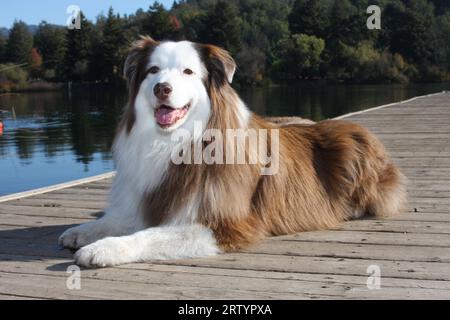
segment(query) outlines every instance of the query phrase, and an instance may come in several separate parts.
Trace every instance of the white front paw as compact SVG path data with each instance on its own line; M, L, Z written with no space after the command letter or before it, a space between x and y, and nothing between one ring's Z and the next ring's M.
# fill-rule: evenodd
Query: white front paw
M118 238L111 238L113 237L103 239L79 249L75 254L75 261L78 265L90 268L103 267L118 265L126 262L126 250L123 245L122 241Z

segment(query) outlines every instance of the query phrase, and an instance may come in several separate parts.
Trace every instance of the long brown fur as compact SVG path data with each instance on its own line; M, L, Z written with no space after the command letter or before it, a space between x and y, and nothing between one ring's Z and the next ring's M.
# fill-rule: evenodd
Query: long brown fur
M221 130L232 129L279 129L279 172L274 175L260 175L261 164L208 165L183 164L179 165L171 164L165 178L157 189L149 193L142 203L142 209L149 226L159 225L173 218L172 214L177 212L196 197L200 204L197 221L212 229L219 245L225 251L233 251L241 249L267 236L289 234L304 231L334 228L341 222L367 214L378 217L390 216L400 212L407 201L403 176L390 159L384 147L377 138L359 125L344 121L328 120L317 123L298 124L280 120L274 122L252 115L248 124L242 124L238 116L239 97L229 84L229 73L234 71L235 63L225 50L209 45L198 45L197 49L208 71L208 76L204 81L210 97L212 109L208 127ZM144 37L132 50L136 68L142 65L139 59L144 59L156 42ZM131 107L142 79L142 71L136 69L133 76L127 76L133 86L130 90ZM132 122L132 110L125 114L127 128ZM244 146L247 156L254 151L252 146ZM270 146L270 135L266 145Z
M146 66L148 57L149 57L154 49L159 43L150 37L146 36L142 36L139 40L133 43L128 53L124 68L124 77L127 79L129 95L129 101L128 105L125 109L125 112L118 127L118 133L124 128L129 133L134 125L135 119L135 110L134 106L136 97L138 93L141 84L147 74Z

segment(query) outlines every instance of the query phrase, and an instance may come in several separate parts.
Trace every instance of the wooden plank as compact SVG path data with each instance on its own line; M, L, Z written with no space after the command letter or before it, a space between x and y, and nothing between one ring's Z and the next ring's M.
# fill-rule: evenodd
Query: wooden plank
M407 233L387 232L365 231L364 232L348 230L328 230L326 231L306 232L297 234L277 237L272 238L273 241L297 241L314 242L337 243L364 244L370 244L390 246L392 245L403 246L423 246L442 247L446 248L450 247L450 238L448 235L432 234L413 234ZM385 248L389 251L389 246Z
M406 133L402 132L394 133L389 133L381 132L376 134L381 140L386 141L397 141L406 142L410 141L414 143L419 143L422 141L436 141L438 142L443 140L446 141L450 140L450 130L446 133L438 133L434 132L428 133L409 133L411 132Z
M104 200L99 199L99 201L79 201L75 199L67 200L40 199L28 197L20 199L16 200L6 202L10 205L29 206L34 206L43 208L50 207L80 208L88 209L101 210L105 207L106 203Z
M33 297L21 295L10 295L0 294L0 300L45 300L39 297Z
M448 271L450 268L450 263L432 262L398 261L339 258L317 257L307 257L283 255L254 254L248 253L238 253L236 254L220 255L214 258L182 260L178 261L165 261L164 264L194 266L227 268L264 271L289 272L338 274L347 275L362 275L366 274L367 268L372 265L379 266L385 276L398 278L411 279L436 280L449 281L450 275Z
M261 253L275 255L282 255L312 257L355 258L371 260L419 261L430 262L450 262L450 248L427 246L402 246L392 245L387 248L383 245L364 244L330 243L325 247L323 243L278 241L267 240L259 245L244 251L252 253Z
M291 294L291 298L309 298L313 296L328 295L340 296L346 291L350 291L349 295L355 296L359 293L361 298L374 298L378 296L366 287L367 275L351 277L347 276L317 276L311 279L311 275L293 273L289 274L247 271L238 273L234 270L201 268L203 272L192 268L185 269L181 272L174 266L143 264L145 265L131 265L99 270L83 270L81 274L82 281L91 280L126 281L131 288L137 283L169 288L182 286L192 288L205 288L214 289L220 287L226 291L238 289L245 292L269 292L279 294ZM450 282L442 281L437 281L384 278L383 283L384 294L395 295L401 294L412 295L423 298L424 293L436 295L433 289L437 289L440 295L450 295ZM36 261L18 268L13 261L18 257L8 256L3 258L4 262L0 264L0 272L24 274L31 274L59 276L63 279L67 278L65 271L68 264L55 263L55 260L43 261ZM50 269L44 267L50 264L55 266Z
M444 205L433 204L413 203L413 201L410 201L409 206L409 208L413 209L413 211L419 213L423 212L434 213L449 213L450 211L450 210L447 205L443 204Z
M120 269L135 270L142 270L162 272L173 272L186 274L217 275L224 275L236 278L247 278L252 279L256 278L271 279L283 279L293 281L304 281L323 282L329 285L336 283L354 286L365 285L367 280L367 274L363 275L349 275L324 274L277 272L270 272L250 270L229 269L221 268L207 268L196 266L197 267L145 263L133 264L119 266ZM386 288L394 287L440 289L450 289L450 281L445 281L423 280L413 279L391 278L384 276L383 287Z
M61 189L53 192L51 193L57 195L68 194L74 196L79 195L83 195L87 194L92 195L97 195L105 197L107 197L109 193L109 189L87 188L71 187L73 188ZM450 161L450 157L449 160L447 161Z
M420 197L416 197L412 198L409 199L411 199L409 203L413 204L426 205L434 205L438 206L447 207L448 208L450 203L449 198L442 197L444 198L437 197L433 198L429 197L418 198Z
M417 199L423 199L428 198L432 199L439 198L450 198L450 190L427 190L413 189L410 187L408 187L408 195L410 198Z
M393 148L388 148L389 153L394 157L421 157L436 158L443 157L447 158L450 157L450 152L448 151L437 150L425 151L419 150L413 151L403 150L396 150Z
M99 202L104 204L107 200L107 196L103 195L95 194L91 194L90 192L86 192L83 194L75 194L65 193L61 194L57 193L53 193L43 194L26 198L28 200L37 200L46 203L46 202L57 203L60 201L64 201L65 204L68 201L72 201L75 199L80 202L86 202L90 204ZM22 202L26 199L22 199L17 201Z
M133 283L116 280L101 280L86 278L82 279L82 290L69 290L66 286L66 278L35 274L5 273L0 271L0 293L8 295L28 295L50 299L198 299L198 297L203 297L203 299L272 299L276 298L285 299L290 299L309 298L306 294L296 293L295 297L290 294L272 293L268 293L256 291L232 290L226 290L222 288L207 288L178 286L168 287L164 285L141 283ZM433 292L441 290L432 289Z
M63 217L59 218L55 217L37 216L30 216L7 214L3 213L1 216L1 224L6 225L22 227L30 227L53 226L61 226L66 227L83 223L84 220L80 219L76 219Z
M450 108L447 106L423 107L424 106L408 106L408 114L414 115L427 116L433 115L434 116L450 116ZM396 108L390 108L384 110L374 111L366 116L362 116L362 115L355 117L356 119L365 118L369 118L374 115L385 116L387 115L392 116L403 116L404 112L402 109Z
M408 179L407 185L407 189L410 190L416 189L421 190L444 191L450 191L450 186L447 182L443 181L432 181L420 179Z
M87 219L91 219L100 216L102 212L96 210L80 208L56 207L40 207L32 206L10 205L8 202L0 204L0 215L7 214L21 215L30 216L36 216L53 217L62 218Z
M445 234L450 235L450 224L442 222L428 222L408 221L386 220L355 220L344 224L338 229L343 230L373 231L389 232L408 233L437 234Z
M410 212L410 213L397 216L398 217L391 218L388 220L405 221L412 221L433 222L450 222L450 214L448 213L437 213L415 212Z

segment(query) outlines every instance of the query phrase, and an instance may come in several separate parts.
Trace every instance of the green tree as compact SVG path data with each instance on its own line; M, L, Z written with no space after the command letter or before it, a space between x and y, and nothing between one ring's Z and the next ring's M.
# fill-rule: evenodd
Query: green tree
M331 4L330 13L330 23L326 38L326 48L324 54L324 64L323 68L326 74L332 78L343 79L352 79L351 72L347 71L351 69L351 65L349 66L351 54L348 53L353 51L358 45L363 42L372 47L378 40L379 34L378 30L368 30L366 23L368 16L366 12L369 3L364 0L333 0Z
M242 47L242 22L239 16L239 12L236 6L224 1L220 0L216 4L209 6L205 13L200 17L202 29L200 30L199 35L201 41L217 45L225 48L235 55Z
M434 6L436 15L442 15L449 11L450 11L450 2L447 0L431 0L431 2Z
M289 28L293 34L300 33L310 35L324 36L328 28L330 22L329 19L329 0L295 0L292 11L288 18L289 22Z
M367 41L372 39L372 37L378 35L377 31L369 30L366 25L368 16L366 13L367 6L357 2L359 8L355 7L350 0L334 0L331 6L330 13L330 23L326 38L327 42L331 45L331 49L334 49L333 45L340 41L348 45L356 45L362 41Z
M387 5L383 13L383 17L387 27L384 33L384 41L388 43L390 51L394 53L399 53L409 61L422 65L427 64L433 55L433 36L432 27L434 23L434 13L432 4L425 0L408 0L406 6L397 2Z
M34 36L34 45L42 56L44 63L45 68L49 69L53 69L57 66L60 65L64 57L65 41L66 33L66 29L62 27L49 24L45 21L42 21L39 25L35 35Z
M0 36L0 64L6 62L6 53L7 39L2 36Z
M243 82L247 84L255 84L261 82L267 78L267 71L274 60L276 46L280 39L288 38L290 34L288 22L288 17L290 10L288 2L276 0L268 0L264 1L254 0L243 0L239 2L239 8L241 20L242 47L235 57L239 66L239 72L236 76L237 81Z
M236 57L238 62L239 67L239 71L236 76L236 79L242 83L251 85L261 83L265 79L265 75L267 66L267 54L262 50L256 47L249 47L244 44L242 48Z
M304 79L318 76L321 63L321 56L325 47L325 41L319 37L303 34L295 34L289 39L280 41L279 46L279 58L274 64L274 70L279 77L289 79Z
M62 65L57 70L62 73L60 75L63 79L75 81L86 80L88 76L88 60L92 47L92 41L93 25L84 17L83 13L80 13L81 17L81 28L79 29L67 30L65 42L66 43L65 54Z
M178 25L175 17L166 10L163 5L156 1L150 7L147 12L145 17L141 23L141 27L142 33L147 34L158 40L171 39L176 38Z
M25 88L27 84L28 74L24 69L18 67L14 64L8 63L6 64L0 64L0 92L7 91L16 90Z
M354 47L343 44L342 55L342 64L340 71L337 75L340 79L355 82L361 82L365 83L376 82L388 82L405 83L409 82L410 78L416 76L417 71L405 62L402 56L398 54L392 54L387 51L381 52L375 49L370 41L364 41Z
M6 57L8 62L19 63L28 63L29 61L30 53L33 46L33 38L32 34L28 30L27 25L22 21L15 21L9 35L9 37L6 49Z
M101 36L98 42L94 42L95 47L94 49L95 55L91 59L90 69L92 78L109 82L121 79L121 71L123 59L128 46L125 33L126 28L119 14L115 14L112 8L110 8L107 16L101 24L97 22L97 29L101 29Z
M438 42L436 48L437 59L441 66L445 69L450 73L450 10L445 14L438 18L436 26Z

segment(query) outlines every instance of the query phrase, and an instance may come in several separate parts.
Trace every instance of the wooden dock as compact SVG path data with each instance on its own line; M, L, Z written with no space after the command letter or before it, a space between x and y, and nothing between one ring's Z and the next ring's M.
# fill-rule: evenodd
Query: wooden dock
M0 299L35 298L46 299L264 299L450 299L450 93L440 93L351 115L346 119L360 123L378 135L385 144L396 162L408 177L409 213L387 220L359 220L346 223L336 230L306 233L269 239L243 253L229 254L203 259L135 264L111 268L81 271L81 290L69 290L66 285L69 275L66 270L73 263L69 252L57 250L57 238L67 228L96 218L104 206L111 179L107 178L66 188L54 188L50 191L0 202ZM379 269L381 274L380 289L368 289L368 267Z

